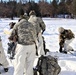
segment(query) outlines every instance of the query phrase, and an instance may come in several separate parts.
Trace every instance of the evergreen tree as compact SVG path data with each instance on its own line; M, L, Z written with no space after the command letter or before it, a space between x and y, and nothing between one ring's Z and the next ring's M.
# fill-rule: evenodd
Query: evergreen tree
M73 0L72 5L72 12L75 18L76 18L76 0Z
M66 0L66 4L69 5L71 4L73 0Z
M65 0L60 0L61 2L65 2Z
M74 0L66 0L66 7L69 15L70 14L71 14L72 5L72 1Z
M68 12L65 2L66 1L61 1L58 6L58 13L61 14L67 14Z
M56 17L57 13L58 5L57 6L57 1L55 0L53 0L51 4L52 8L52 13L53 17Z
M40 14L40 10L38 4L33 1L32 1L28 3L29 6L27 10L25 11L29 14L30 11L33 10L35 11L37 16L38 16L42 15Z
M24 11L23 8L20 8L19 11L18 15L19 13L19 17L20 16L24 15Z

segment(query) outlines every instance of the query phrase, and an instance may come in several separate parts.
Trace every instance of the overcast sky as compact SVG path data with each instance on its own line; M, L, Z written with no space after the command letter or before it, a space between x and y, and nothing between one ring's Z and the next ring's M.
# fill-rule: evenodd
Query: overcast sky
M35 0L35 2L39 1L40 0ZM10 1L8 0L2 0L4 1ZM49 2L50 2L50 0L46 0ZM20 0L16 0L18 1ZM25 1L26 0L24 0L24 1ZM28 0L28 1L29 1L30 0ZM0 0L0 1L1 1L1 0Z

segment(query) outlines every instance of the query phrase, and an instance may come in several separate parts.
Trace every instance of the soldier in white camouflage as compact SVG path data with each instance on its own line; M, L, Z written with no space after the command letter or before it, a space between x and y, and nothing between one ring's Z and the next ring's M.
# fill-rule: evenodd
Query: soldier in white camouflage
M6 57L2 44L1 35L0 37L0 67L2 65L4 69L5 72L8 72L9 63Z
M17 36L17 41L18 43L16 47L16 51L15 49L16 53L14 63L14 75L24 75L24 69L25 71L25 75L33 75L33 65L35 57L36 49L35 43L36 43L37 38L36 31L33 25L30 23L25 19L21 19L18 23L16 23L13 29L12 33L10 37L12 37L13 38L16 34Z
M30 21L36 29L37 36L38 40L38 54L40 55L44 55L45 54L43 46L43 40L42 35L45 30L46 27L42 19L43 18L37 17L36 18L36 14L34 10L32 10L32 12L31 10L29 14L30 18L28 19L29 23Z

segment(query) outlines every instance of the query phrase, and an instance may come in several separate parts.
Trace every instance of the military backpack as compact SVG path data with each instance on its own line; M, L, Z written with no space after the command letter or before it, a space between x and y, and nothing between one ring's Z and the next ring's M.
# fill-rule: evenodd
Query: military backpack
M58 75L60 73L61 69L59 65L58 66L57 58L55 58L49 55L50 56L41 56L38 61L35 71L35 74L37 74L36 71L36 69L38 73L39 71L39 75Z

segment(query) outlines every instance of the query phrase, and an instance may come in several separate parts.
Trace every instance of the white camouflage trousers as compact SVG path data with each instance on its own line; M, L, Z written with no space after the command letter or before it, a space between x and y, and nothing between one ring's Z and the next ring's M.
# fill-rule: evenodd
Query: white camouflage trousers
M4 50L2 46L2 41L0 41L0 64L2 64L4 68L8 68L9 64L6 57Z
M16 51L16 53L14 63L14 75L33 75L33 65L35 57L36 51L35 44L31 45L25 45L17 44ZM24 72L25 72L25 73L24 74Z
M74 38L70 40L65 40L64 46L64 50L67 51L69 51L73 49L70 45L70 44L74 39Z
M39 42L38 47L38 51L39 57L41 55L45 55L43 44L43 40L42 35L43 34L39 33L38 38Z

